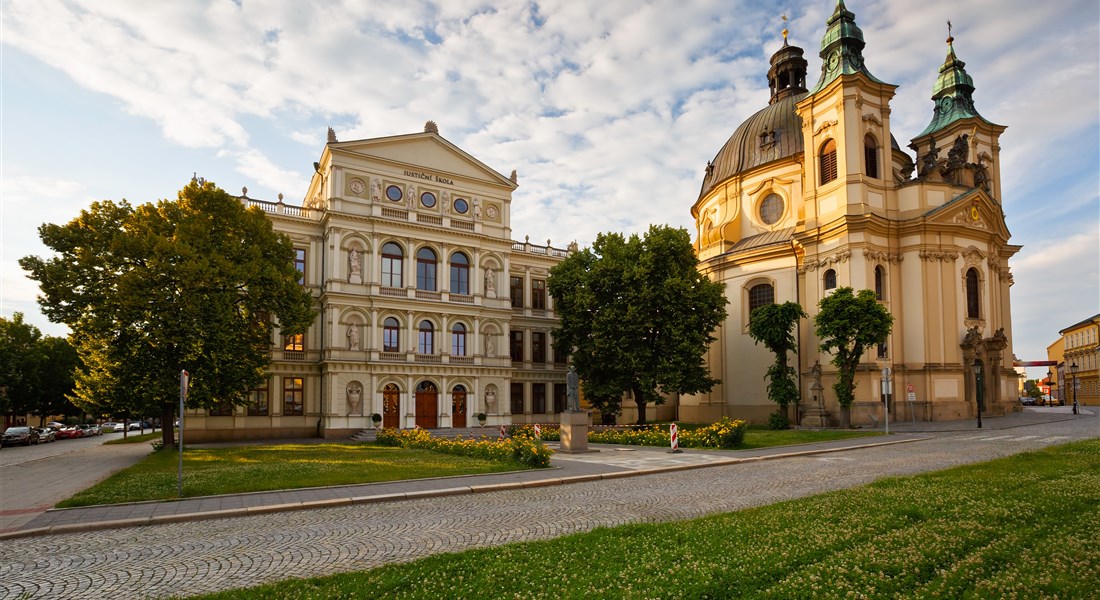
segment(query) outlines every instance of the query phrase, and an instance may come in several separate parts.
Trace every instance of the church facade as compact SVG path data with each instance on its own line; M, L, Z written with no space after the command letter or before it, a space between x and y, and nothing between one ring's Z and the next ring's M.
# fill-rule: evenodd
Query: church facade
M1006 129L981 117L973 103L974 84L948 36L948 51L932 93L932 121L908 144L911 154L899 146L891 132L891 100L898 88L873 76L864 60L864 40L853 13L839 0L821 44L822 74L812 89L806 86L807 65L802 49L786 44L772 56L768 76L771 103L741 124L707 167L699 195L691 210L696 223L700 270L726 286L729 315L707 357L710 369L721 382L712 392L678 399L681 420L707 422L727 415L765 423L776 407L767 397L764 374L775 357L747 334L751 310L766 303L798 302L810 316L799 324L797 366L802 396L797 419L810 426L837 425L839 413L832 387L836 373L814 332L813 321L819 301L837 288L870 289L895 318L888 342L865 353L857 373L852 423L872 425L885 418L880 389L883 367L891 368L893 389L890 418L922 421L972 418L981 404L984 414L996 415L1017 409L1017 375L1013 370L1009 260L1020 248L1011 244L1001 204L999 136ZM822 382L824 392L815 390L815 378Z
M331 131L301 206L251 199L244 189L240 201L266 211L275 229L292 239L301 284L312 293L319 316L304 335L282 336L276 328L266 384L251 391L245 405L187 412L187 437L192 440L310 437L342 438L375 426L373 414L382 417L377 426L463 429L479 425L478 415L484 413L487 425L556 422L566 402L566 359L553 353L551 331L558 323L545 284L551 267L567 257L568 250L511 240L510 206L517 176L505 177L441 137L431 121L422 133L340 142Z

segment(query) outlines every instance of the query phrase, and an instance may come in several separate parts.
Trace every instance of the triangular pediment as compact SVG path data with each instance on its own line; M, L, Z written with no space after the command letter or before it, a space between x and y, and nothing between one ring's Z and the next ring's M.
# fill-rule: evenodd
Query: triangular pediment
M356 154L366 159L407 166L417 172L429 169L435 174L447 175L515 189L516 183L483 163L437 134L426 132L422 133L331 143L327 147L334 156L343 155L353 159Z
M972 188L925 214L926 222L930 224L945 224L966 227L988 232L1007 241L1010 237L1000 204L996 202L983 190L979 188Z

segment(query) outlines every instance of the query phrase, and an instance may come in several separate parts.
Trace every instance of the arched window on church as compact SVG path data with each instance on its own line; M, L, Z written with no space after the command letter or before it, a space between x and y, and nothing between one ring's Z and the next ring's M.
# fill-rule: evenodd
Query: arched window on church
M821 148L819 155L820 182L822 185L828 183L837 179L837 150L835 140L828 140Z
M824 274L823 279L824 288L826 292L835 289L837 286L837 278L836 271L832 269L828 269Z
M880 265L875 267L874 274L874 283L876 299L880 301L885 301L885 296L886 280L884 268Z
M759 307L771 304L774 304L774 289L772 285L768 283L763 283L754 286L749 289L749 314L751 319L752 311Z
M866 173L868 177L875 178L879 178L879 170L878 149L876 140L869 134L864 138L864 152Z
M978 272L976 268L970 268L966 274L966 294L967 318L976 319L980 318L980 282Z

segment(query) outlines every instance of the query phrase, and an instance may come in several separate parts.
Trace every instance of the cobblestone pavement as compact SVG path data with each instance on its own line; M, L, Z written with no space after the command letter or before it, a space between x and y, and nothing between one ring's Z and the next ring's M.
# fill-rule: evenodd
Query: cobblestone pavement
M1035 425L1005 431L936 433L925 440L818 456L808 456L558 486L254 516L8 540L0 547L0 595L6 598L164 598L250 586L291 577L307 577L359 570L438 553L526 540L545 539L604 526L685 519L761 505L864 484L886 476L906 475L991 459L1068 441L1100 436L1099 417Z

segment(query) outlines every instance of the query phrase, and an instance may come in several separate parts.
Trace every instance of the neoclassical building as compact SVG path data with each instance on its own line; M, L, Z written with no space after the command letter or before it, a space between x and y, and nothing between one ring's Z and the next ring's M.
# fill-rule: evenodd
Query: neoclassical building
M821 76L813 87L806 87L807 65L802 49L786 44L772 56L767 76L771 90L770 104L743 122L707 166L700 192L691 210L696 222L700 269L726 286L729 315L707 357L712 373L723 382L709 393L679 399L679 419L707 422L727 415L764 422L776 406L768 400L763 375L774 357L747 334L750 310L765 303L797 302L811 315L798 326L798 367L805 425L836 424L838 409L832 387L836 375L828 354L821 353L812 322L820 300L840 286L872 290L895 318L892 334L885 344L866 353L858 372L853 424L871 424L884 418L879 392L882 367L893 369L895 403L891 405L891 419L944 420L976 417L978 387L982 389L984 414L1001 414L1017 407L1009 291L1012 278L1007 262L1021 247L1011 245L1002 207L999 135L1006 129L981 117L973 101L974 84L948 37L947 55L933 89L930 123L903 150L892 135L890 103L898 87L874 77L864 59L864 39L852 12L839 0L820 45ZM817 360L822 365L823 398L815 398L809 373Z
M291 237L302 284L312 292L319 315L306 334L283 338L276 329L267 384L250 392L247 405L208 411L188 411L187 434L191 440L306 436L345 437L372 426L371 415L378 413L384 427L463 428L477 425L476 414L485 412L489 424L556 421L565 404L565 357L554 354L550 332L557 323L546 286L549 269L567 256L567 250L511 240L510 205L517 176L505 177L441 137L431 121L422 133L340 142L331 131L301 206L250 199L245 189L240 200L267 212L276 230Z

